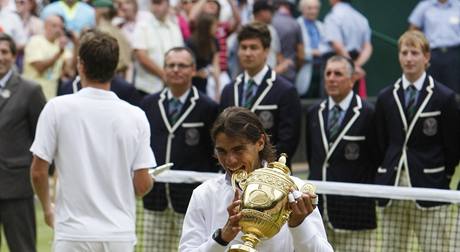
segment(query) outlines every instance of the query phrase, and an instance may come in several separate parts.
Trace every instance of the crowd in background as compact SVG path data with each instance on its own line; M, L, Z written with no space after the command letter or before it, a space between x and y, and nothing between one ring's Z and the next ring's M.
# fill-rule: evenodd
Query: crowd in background
M120 98L145 110L151 127L151 145L158 163L175 162L174 170L217 171L209 130L220 109L232 106L244 106L257 114L270 135L279 154L285 152L292 158L299 141L301 109L299 98L325 98L322 104L318 104L311 109L307 123L307 149L310 166L322 168L311 173L314 179L326 180L323 170L338 171L336 181L374 183L375 176L382 178L379 184L394 184L407 186L399 174L406 174L409 170L407 145L411 146L411 134L423 144L433 146L440 143L433 140L436 134L456 136L458 132L452 128L440 129L458 120L452 93L441 88L439 102L452 102L438 109L438 104L428 106L432 111L423 113L424 106L429 102L421 87L413 95L401 93L395 104L400 104L397 108L382 101L394 99L390 94L393 87L384 89L377 103L380 117L373 119L374 110L359 98L366 96L366 72L363 68L372 55L371 28L367 18L353 7L350 1L330 0L331 9L322 22L318 18L321 6L319 0L100 0L85 1L65 0L48 2L31 0L2 0L0 15L0 31L11 36L17 47L15 73L40 85L47 101L56 96L77 92L81 87L77 71L79 37L85 30L97 28L116 38L120 49L116 75L111 81L111 89ZM428 41L416 34L399 42L398 47L403 77L395 85L395 90L412 84L434 89L434 82L429 80L428 74L433 77L437 87L442 83L458 94L460 89L460 2L456 0L426 0L419 3L408 18L409 29L423 31ZM175 249L180 237L182 223L192 191L197 185L171 185L158 183L144 199L145 216L144 229L149 238L143 240L144 244L161 244L162 235L178 238L168 245ZM405 148L403 157L395 158L386 156L370 165L366 163L364 170L377 170L377 175L347 179L340 171L342 165L358 168L365 163L360 149L368 151L372 148L364 145L375 138L379 140L377 149L384 153L396 145L395 149ZM326 221L333 228L359 230L375 229L375 202L363 201L369 210L370 226L356 227L353 221L342 223L333 219L333 210ZM447 152L444 147L439 147L437 156L453 157L447 168L433 167L425 173L448 172L449 177L458 161L458 148ZM244 62L244 50L255 51L260 47L268 50L266 62L258 62L261 68L251 66L253 59ZM254 20L268 29L269 35L241 35ZM408 66L403 62L415 52L403 46L420 51L418 62ZM420 70L416 80L405 80L412 68ZM413 186L447 188L446 180L440 185L421 183ZM388 167L397 166L397 175L387 173L386 167L377 167L377 162ZM403 125L390 125L396 120L388 120L393 114L401 117ZM336 148L344 153L345 162L334 156ZM335 82L348 87L338 91L330 87ZM368 131L378 118L380 125L374 133ZM0 87L0 95L7 100L10 94ZM414 158L417 167L428 162ZM179 74L187 79L181 82L174 78ZM351 240L337 235L334 241ZM256 33L266 31L256 24ZM194 88L180 85L188 83L189 78ZM186 196L186 200L175 198L178 194ZM419 113L409 114L416 108L421 108ZM326 207L326 203L320 202L321 211ZM392 115L384 115L386 111L394 111ZM251 44L253 37L261 40ZM314 118L324 111L324 117ZM364 174L360 171L346 175ZM328 128L320 129L321 122ZM261 72L250 73L253 68ZM392 128L402 132L393 133ZM415 126L420 117L420 126ZM413 108L407 105L415 102Z
M181 45L189 47L196 54L198 70L193 81L194 85L213 99L219 101L222 88L241 72L237 56L237 43L235 34L246 22L257 21L269 25L272 40L268 65L295 85L301 98L316 98L325 96L321 71L326 59L335 54L352 58L356 67L355 76L356 84L355 91L366 97L365 71L363 67L372 55L371 30L368 20L346 1L330 0L331 10L322 21L318 19L321 4L319 0L283 1L231 0L154 0L150 1L132 0L100 0L88 1L68 0L55 1L17 0L3 0L0 17L2 30L13 37L18 46L17 68L25 77L41 83L48 100L58 94L60 89L77 75L75 67L76 59L73 49L77 47L78 37L82 30L97 27L117 38L121 48L117 79L121 82L134 86L141 95L134 95L136 100L145 95L160 91L164 86L164 73L161 69L164 61L163 54L170 48ZM441 25L429 19L436 19L442 12L424 17L431 1L426 1L415 8L409 19L410 27L427 32L433 51L433 57L429 72L456 92L460 92L460 78L456 70L460 61L455 52L459 51L458 21L455 17L445 21L446 25ZM438 1L445 13L455 12L459 2L454 1Z

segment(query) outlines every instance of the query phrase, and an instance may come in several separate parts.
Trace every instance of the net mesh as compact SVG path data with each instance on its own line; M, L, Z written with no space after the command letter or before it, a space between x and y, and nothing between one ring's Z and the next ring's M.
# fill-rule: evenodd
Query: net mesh
M444 251L449 252L460 251L460 217L459 213L460 197L460 191L420 188L412 188L348 183L313 181L307 181L316 186L316 191L319 196L319 206L324 222L328 239L335 251L434 251ZM177 251L182 222L183 214L177 213L168 208L159 215L151 216L150 210L144 210L142 201L138 201L137 210L137 230L138 242L136 246L136 252L167 251ZM156 178L156 182L186 184L199 183L222 174L184 171L167 171ZM160 229L160 234L156 231L150 231L152 226ZM189 203L184 199L184 205Z

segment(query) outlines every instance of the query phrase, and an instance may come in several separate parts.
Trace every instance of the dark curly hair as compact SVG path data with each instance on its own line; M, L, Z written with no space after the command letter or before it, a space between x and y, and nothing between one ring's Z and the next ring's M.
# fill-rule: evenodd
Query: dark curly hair
M234 137L248 140L252 143L256 143L260 138L263 135L265 141L264 148L259 153L259 158L268 162L272 162L275 161L275 150L268 135L265 131L263 126L256 114L245 108L241 107L228 107L217 118L211 130L211 137L215 144L216 137L220 132L230 137Z

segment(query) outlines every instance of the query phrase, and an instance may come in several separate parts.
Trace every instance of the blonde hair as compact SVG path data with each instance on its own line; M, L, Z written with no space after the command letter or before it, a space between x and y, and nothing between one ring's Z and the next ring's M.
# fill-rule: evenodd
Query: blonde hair
M428 41L423 33L417 30L409 30L402 34L398 41L398 51L400 51L402 46L405 45L420 48L424 54L426 54L430 52L430 46Z

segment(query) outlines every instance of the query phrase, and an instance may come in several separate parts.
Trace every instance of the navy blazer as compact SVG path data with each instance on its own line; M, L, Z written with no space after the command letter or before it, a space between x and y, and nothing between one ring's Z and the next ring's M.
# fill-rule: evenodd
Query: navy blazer
M381 166L377 169L376 183L384 185L396 185L403 167L408 167L410 186L443 189L448 189L450 181L460 157L460 121L454 91L433 80L431 76L427 75L417 101L417 110L412 121L408 122L406 118L404 93L401 78L393 85L382 90L378 97L376 105L376 127L378 135L378 145L381 155ZM438 206L441 203L418 201L417 204L422 207ZM381 200L380 205L387 205L390 200Z
M155 94L146 96L142 101L140 106L145 112L151 127L151 146L155 155L156 160L159 165L170 162L175 163L171 170L182 170L202 172L218 172L217 162L213 156L213 146L210 134L210 130L218 114L218 105L208 97L199 91L195 87L191 87L186 103L182 107L180 117L174 125L170 124L167 114L168 110L168 104L167 89ZM144 197L144 207L150 210L161 211L167 208L169 200L174 210L180 213L185 213L189 203L193 189L197 187L200 183L174 184L155 183L153 190ZM167 193L169 186L169 199Z
M355 93L341 124L338 136L334 142L329 143L327 130L328 116L328 100L323 101L310 108L307 114L307 123L306 142L307 158L310 169L310 179L315 180L372 184L377 166L373 143L375 136L375 132L373 128L373 107L363 100ZM323 195L319 199L319 206L323 216L327 216L329 223L334 229L357 230L376 228L375 200L366 198L345 196Z
M294 155L300 138L301 110L300 100L296 90L295 86L285 79L269 69L257 91L255 101L250 110L258 115L262 123L277 151L277 154L286 153L289 159ZM241 106L241 99L245 82L243 73L237 77L235 81L224 88L221 98L221 110L231 106Z

